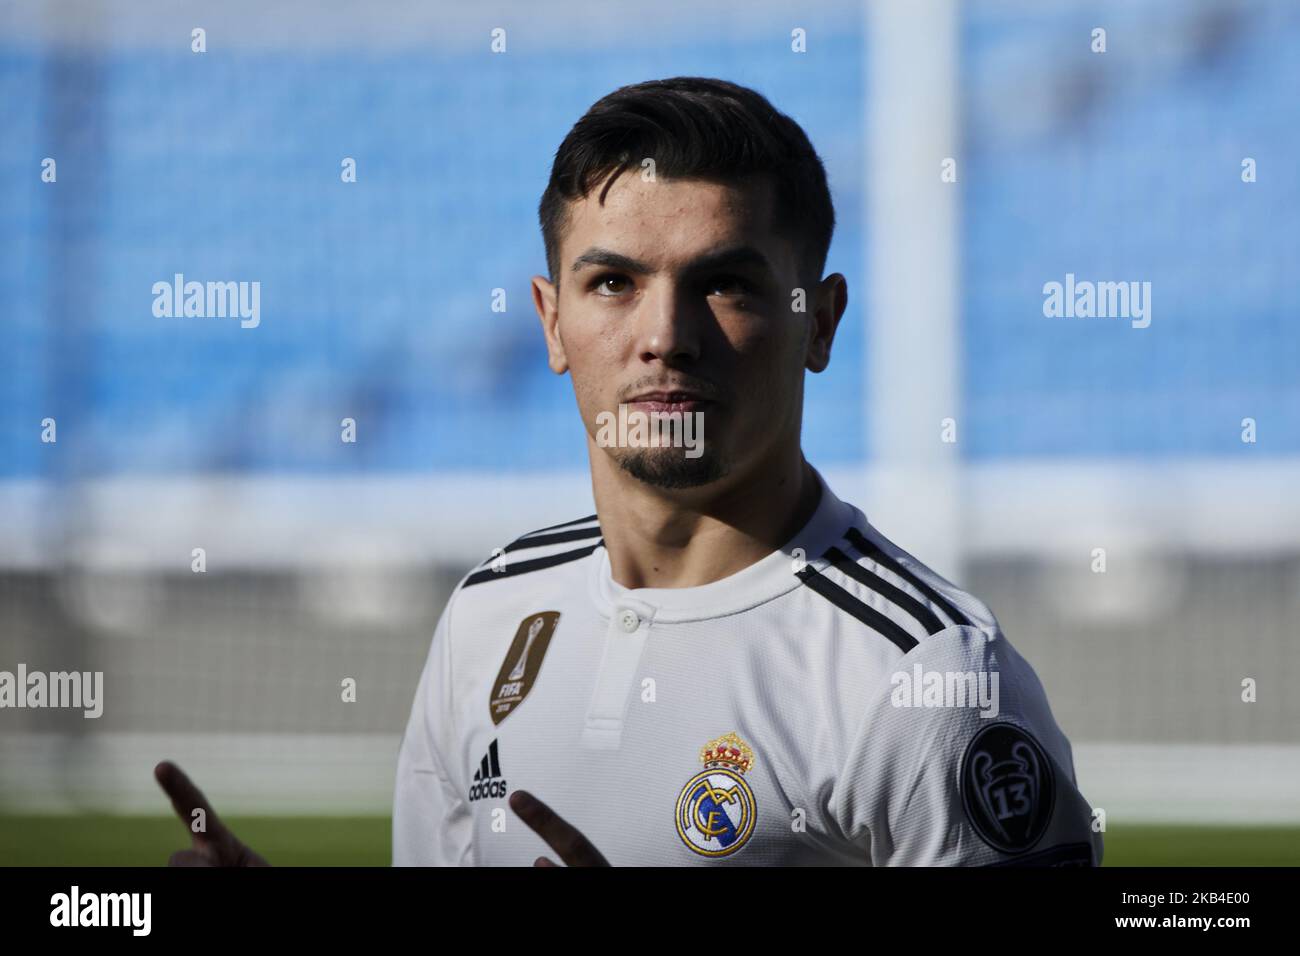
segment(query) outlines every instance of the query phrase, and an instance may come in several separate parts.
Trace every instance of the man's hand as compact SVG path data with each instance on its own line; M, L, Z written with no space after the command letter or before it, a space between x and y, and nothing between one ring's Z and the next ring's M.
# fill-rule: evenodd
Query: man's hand
M557 815L546 805L526 791L519 790L509 796L510 806L559 856L567 866L610 866L608 862L582 833ZM536 858L534 865L540 867L556 867L555 863L545 856Z
M266 860L242 843L221 822L202 793L181 769L169 761L162 761L154 769L155 778L170 799L177 814L191 832L192 849L178 851L169 858L168 865L182 867L269 866ZM202 820L203 830L195 830L197 820ZM195 810L202 812L196 817Z

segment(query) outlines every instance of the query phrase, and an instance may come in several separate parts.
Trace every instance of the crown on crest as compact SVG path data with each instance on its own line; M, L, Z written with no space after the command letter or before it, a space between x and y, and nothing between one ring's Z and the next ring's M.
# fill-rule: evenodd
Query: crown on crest
M701 760L706 768L721 767L731 767L743 773L752 767L754 758L753 750L736 734L731 732L708 743L701 751Z

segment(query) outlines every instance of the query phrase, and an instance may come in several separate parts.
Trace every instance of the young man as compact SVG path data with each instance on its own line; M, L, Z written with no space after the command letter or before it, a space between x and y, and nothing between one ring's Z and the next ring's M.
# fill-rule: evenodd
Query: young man
M546 850L568 864L1099 864L1103 845L1074 777L1071 751L1033 671L1009 644L988 608L883 537L858 509L838 498L800 452L804 372L826 369L848 290L840 273L821 279L835 218L821 162L800 127L752 90L713 79L679 78L621 88L595 104L560 145L540 209L550 278L534 277L533 294L553 372L570 375L587 436L596 514L523 535L465 577L455 589L437 626L400 750L393 818L394 864L553 864ZM158 771L183 816L201 797L173 766ZM220 854L249 852L230 836Z

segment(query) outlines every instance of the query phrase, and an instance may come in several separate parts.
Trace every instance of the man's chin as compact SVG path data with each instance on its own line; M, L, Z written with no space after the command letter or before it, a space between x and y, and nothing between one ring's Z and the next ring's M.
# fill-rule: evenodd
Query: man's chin
M728 468L720 456L707 452L695 458L686 457L681 448L662 448L631 451L619 458L620 467L635 478L651 486L666 489L683 489L700 487L713 483L726 475Z

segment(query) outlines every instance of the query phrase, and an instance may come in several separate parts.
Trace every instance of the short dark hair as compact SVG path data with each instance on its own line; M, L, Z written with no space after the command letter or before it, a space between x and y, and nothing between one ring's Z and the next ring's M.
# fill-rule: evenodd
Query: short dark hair
M671 179L699 178L726 182L754 176L767 177L774 189L774 229L795 238L802 273L820 280L836 221L823 163L802 128L756 91L718 78L676 77L624 86L599 99L573 127L557 149L549 181L538 208L550 280L557 283L560 275L559 245L567 219L567 203L584 197L607 176L639 167L644 157L654 158L656 175Z

